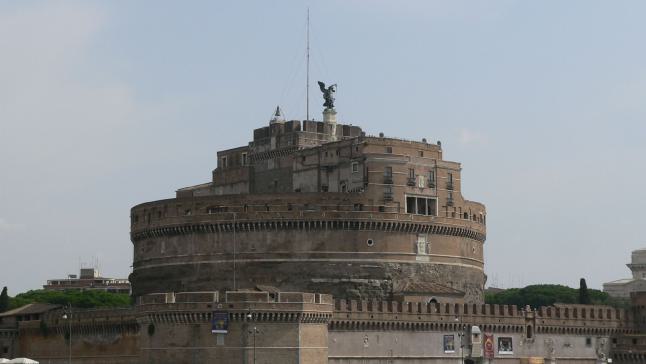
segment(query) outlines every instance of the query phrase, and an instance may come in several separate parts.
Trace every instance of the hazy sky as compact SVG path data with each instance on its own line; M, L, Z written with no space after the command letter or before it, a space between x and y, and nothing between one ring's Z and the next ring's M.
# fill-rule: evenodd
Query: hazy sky
M464 197L487 204L488 234L485 251L488 282L505 287L544 282L577 285L581 276L597 289L602 282L627 277L630 251L645 246L646 156L646 1L389 1L329 0L325 1L208 1L0 2L0 286L7 285L11 294L40 287L46 280L77 272L80 262L98 258L104 275L125 277L130 273L129 208L140 202L173 197L177 188L209 181L218 150L247 144L254 128L266 125L275 106L280 103L289 119L305 118L305 18L308 4L311 10L312 79L338 83L337 108L341 122L360 125L369 133L415 139L442 140L445 159L462 162ZM320 119L320 92L312 86L312 114Z

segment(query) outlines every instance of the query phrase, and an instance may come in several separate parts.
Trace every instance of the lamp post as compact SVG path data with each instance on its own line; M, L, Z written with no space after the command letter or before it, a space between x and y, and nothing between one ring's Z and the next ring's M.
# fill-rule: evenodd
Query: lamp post
M72 364L72 322L71 324L72 318L72 307L70 302L64 309L64 312L62 318L68 321L68 332L69 347L68 355L69 353L68 360L68 364Z
M454 321L458 322L459 327L460 331L459 330L458 334L460 341L460 363L463 364L464 362L464 345L465 325L462 323L461 316L456 316Z
M256 362L256 334L260 334L260 330L254 325L252 329L247 331L249 334L253 334L253 341L252 339L253 345L253 364L257 363ZM250 320L253 318L252 314L249 312L247 315L247 319Z

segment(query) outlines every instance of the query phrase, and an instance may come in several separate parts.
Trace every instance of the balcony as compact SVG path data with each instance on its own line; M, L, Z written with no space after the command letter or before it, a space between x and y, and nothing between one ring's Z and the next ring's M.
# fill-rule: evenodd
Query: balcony
M453 206L454 204L454 203L453 199L448 199L446 203L446 206Z
M433 188L437 187L436 186L436 185L435 181L433 181L429 180L428 185L428 187Z
M454 188L453 182L447 182L447 185L446 186L447 190L453 190Z
M391 192L384 192L384 201L388 202L393 201L393 193Z
M392 176L384 176L384 184L393 184L393 180Z
M415 177L408 177L407 184L409 186L414 186L416 185L416 181Z

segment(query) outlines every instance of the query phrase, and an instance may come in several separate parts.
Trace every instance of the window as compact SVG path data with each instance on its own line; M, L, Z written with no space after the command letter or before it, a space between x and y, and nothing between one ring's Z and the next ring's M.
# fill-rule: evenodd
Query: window
M353 206L353 210L356 211L362 211L363 209L363 205L361 204L354 204Z
M498 340L498 353L501 354L513 354L513 350L512 339L511 337L499 337Z
M453 183L453 175L452 173L448 173L448 181L449 183Z
M416 198L414 197L407 197L406 200L406 213L407 213L411 214L416 212Z
M386 146L385 151L385 153L390 154L394 153L393 152L393 150L391 146Z
M585 342L586 347L591 347L592 345L592 338L590 337L586 337Z
M436 171L433 170L429 171L429 182L435 182L435 172Z
M357 162L353 162L351 166L352 166L352 173L358 173L359 169L359 166Z
M385 206L382 205L378 207L378 211L381 212L385 212Z
M406 213L422 215L437 216L437 199L424 197L406 196Z
M388 184L392 184L393 182L392 171L392 167L388 166L384 168L384 183Z
M242 153L241 156L241 164L242 166L246 166L247 164L247 153Z
M417 205L417 214L424 215L426 215L426 207L427 209L426 199L424 198L418 198Z
M415 171L412 167L410 170L409 168L409 178L415 178Z
M444 335L443 340L443 348L445 353L454 353L455 351L455 336L453 335Z
M367 245L370 247L374 246L374 240L372 239L367 239Z
M221 168L227 168L227 158L228 157L225 156L221 157Z
M419 157L423 157L424 156L424 152L422 151L418 151L418 155Z

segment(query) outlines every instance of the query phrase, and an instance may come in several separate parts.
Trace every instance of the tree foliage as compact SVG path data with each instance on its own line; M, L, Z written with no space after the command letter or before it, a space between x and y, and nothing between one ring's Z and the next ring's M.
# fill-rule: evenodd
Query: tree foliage
M10 306L8 293L6 285L0 294L0 312L3 312L8 310Z
M111 293L97 290L79 291L74 290L60 291L33 290L19 294L15 297L10 299L10 308L16 308L33 302L66 305L70 304L74 307L81 308L123 307L132 305L129 294L115 293Z
M500 304L515 305L521 307L528 305L534 308L542 306L549 306L558 303L575 304L579 303L579 290L561 285L554 285L545 284L541 285L532 285L522 288L513 288L494 293L487 293L485 296L485 302L489 304ZM613 305L618 305L607 293L598 290L586 288L590 304Z
M591 302L586 282L584 278L580 278L579 296L579 302L577 303L584 304L590 304Z

